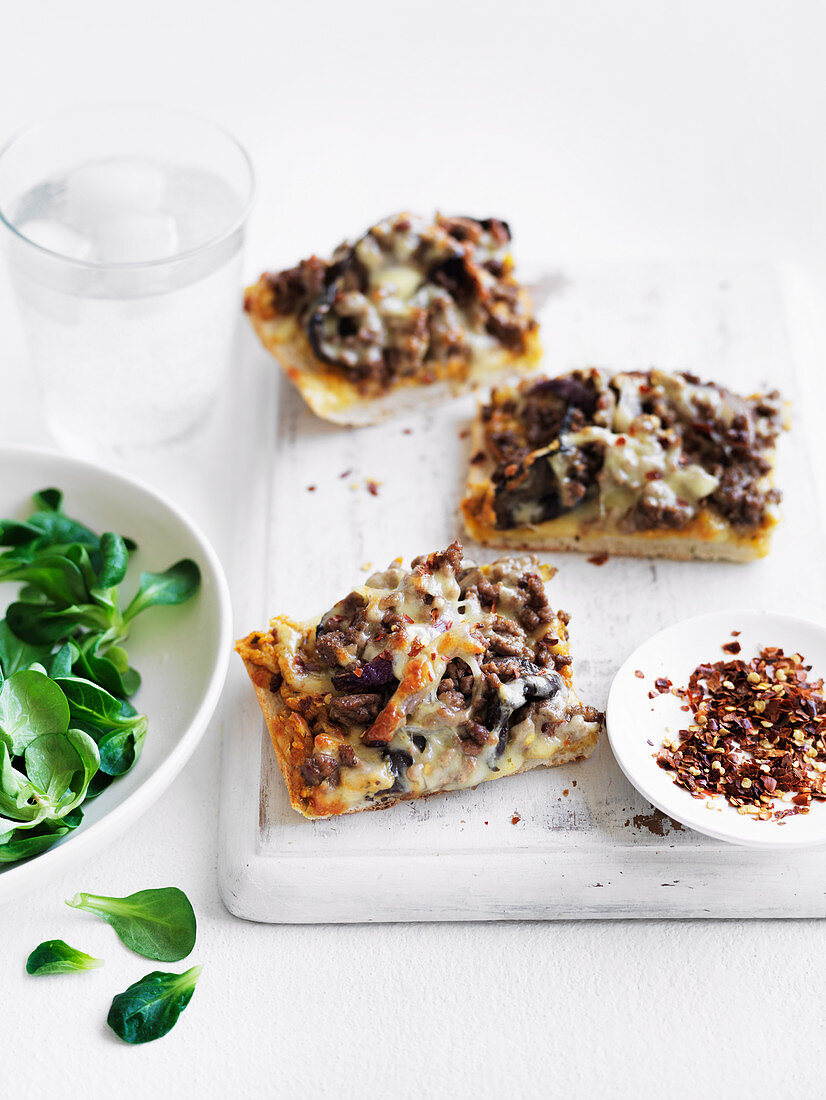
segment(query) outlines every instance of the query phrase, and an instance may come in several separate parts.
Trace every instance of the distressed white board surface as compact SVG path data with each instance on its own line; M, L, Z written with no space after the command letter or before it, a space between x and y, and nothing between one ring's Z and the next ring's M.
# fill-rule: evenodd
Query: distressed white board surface
M485 783L478 788L322 822L308 822L291 809L251 691L237 665L229 690L233 716L225 746L220 879L224 900L231 912L249 919L278 922L624 917L813 916L826 910L826 849L779 855L731 847L683 829L654 811L623 779L604 736L591 760ZM311 415L289 385L278 382L274 430L267 430L268 403L261 398L261 441L273 474L255 481L256 498L242 503L261 529L244 528L242 572L242 632L262 626L277 612L301 619L325 610L364 578L361 570L442 547L462 532L457 512L468 460L467 427L475 405L472 396L378 428L352 430L331 426ZM689 370L742 391L778 387L794 404L797 386L787 338L779 277L772 268L660 264L638 266L578 264L546 276L549 296L541 312L546 370L554 373L590 364L615 369ZM786 513L769 558L747 565L613 559L598 568L579 555L544 555L559 568L549 590L551 602L570 611L575 677L582 700L603 708L613 673L641 640L680 618L722 608L770 608L820 619L826 594L813 472L797 408L791 432L782 439L778 469ZM499 554L464 541L467 555L490 561ZM379 483L376 496L366 488L369 478Z

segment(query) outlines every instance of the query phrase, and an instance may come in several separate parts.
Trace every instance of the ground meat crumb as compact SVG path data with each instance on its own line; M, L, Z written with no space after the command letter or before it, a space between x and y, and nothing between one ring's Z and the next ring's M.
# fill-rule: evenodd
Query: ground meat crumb
M380 694L367 693L346 695L332 699L329 705L329 719L344 726L365 725L373 721L381 710L382 702Z
M334 785L337 781L339 776L339 766L336 760L329 756L322 754L317 754L310 757L299 769L302 778L308 786L315 787L319 785L325 780L329 779Z
M338 752L339 761L342 766L353 767L357 765L358 759L354 749L350 744L343 743L339 745Z
M463 557L463 547L458 541L454 541L445 550L414 558L411 564L413 569L423 573L435 573L447 567L455 573L461 569Z

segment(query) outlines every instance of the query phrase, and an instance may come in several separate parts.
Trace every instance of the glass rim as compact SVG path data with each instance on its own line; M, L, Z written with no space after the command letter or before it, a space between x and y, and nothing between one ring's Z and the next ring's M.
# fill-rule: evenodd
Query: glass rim
M134 271L174 265L200 256L231 238L247 220L255 198L256 180L253 163L246 149L231 131L207 117L186 109L157 104L134 103L121 105L93 104L70 108L53 113L19 129L0 148L0 167L6 156L19 142L40 130L70 116L79 116L100 111L160 111L204 124L228 140L240 154L248 175L248 185L238 214L227 226L198 246L168 256L150 260L115 262L81 259L67 255L39 244L21 231L7 215L0 202L0 221L16 238L43 255L70 265L89 270L109 270Z

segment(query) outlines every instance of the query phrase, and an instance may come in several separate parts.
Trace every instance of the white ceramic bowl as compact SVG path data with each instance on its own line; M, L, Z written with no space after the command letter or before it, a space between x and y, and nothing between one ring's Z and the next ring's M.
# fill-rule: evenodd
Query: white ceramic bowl
M202 582L198 594L183 606L151 608L135 620L126 646L132 663L142 675L142 686L132 701L139 711L147 715L149 726L141 757L132 770L112 783L99 797L85 806L83 823L45 852L21 864L0 865L0 902L32 888L105 845L134 822L161 795L184 766L206 730L221 694L231 649L232 619L228 588L220 562L204 535L174 504L140 482L85 461L50 452L18 447L0 447L0 517L24 518L31 510L31 493L52 486L63 490L65 511L97 531L111 530L134 538L138 545L121 592L129 597L142 570L161 571L182 558L193 558L201 569ZM20 586L0 585L0 598L4 610Z
M648 639L627 659L613 680L606 709L606 727L613 752L625 776L654 806L683 824L715 838L747 846L780 849L826 844L826 803L813 802L810 813L778 820L760 821L738 812L721 798L695 799L656 764L654 757L666 735L676 738L677 731L686 727L690 716L680 708L684 701L669 693L648 697L656 679L665 676L676 686L685 687L693 670L701 663L733 659L721 649L722 644L733 641L732 632L737 630L742 660L751 660L763 646L780 646L788 655L799 652L812 667L811 680L826 676L826 629L822 624L784 614L765 611L744 610L716 612L679 622ZM777 809L786 808L778 800Z

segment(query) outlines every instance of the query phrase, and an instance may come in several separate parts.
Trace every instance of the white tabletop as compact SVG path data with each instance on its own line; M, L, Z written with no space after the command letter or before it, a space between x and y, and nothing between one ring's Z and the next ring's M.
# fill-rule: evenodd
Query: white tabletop
M213 116L238 134L256 163L260 191L248 238L248 275L324 249L395 207L502 214L514 224L517 251L536 257L768 257L790 261L790 333L800 362L821 366L824 334L816 306L824 292L826 146L821 139L826 90L821 54L826 23L821 5L708 2L474 3L224 4L152 0L131 6L88 0L62 5L34 1L5 11L0 103L0 137L59 106L105 99L170 101ZM0 1063L0 1089L80 1096L436 1096L739 1096L759 1080L762 1094L814 1086L825 1041L808 969L819 956L824 927L816 921L630 922L281 927L243 923L224 911L215 886L221 721L215 722L184 773L150 812L105 851L40 892L0 908L6 1049ZM143 973L142 962L119 948L110 929L62 906L79 889L115 895L162 883L186 888L199 917L199 938L191 961L205 964L192 1004L170 1036L133 1050L113 1039L104 1022L111 996ZM5 442L47 442L6 282L0 281L0 433ZM205 527L238 585L238 563L231 560L224 492L206 492L203 477L160 464L136 471L163 487ZM59 936L107 959L102 971L35 982L24 974L24 960L35 943ZM252 370L268 368L245 333L244 356Z

